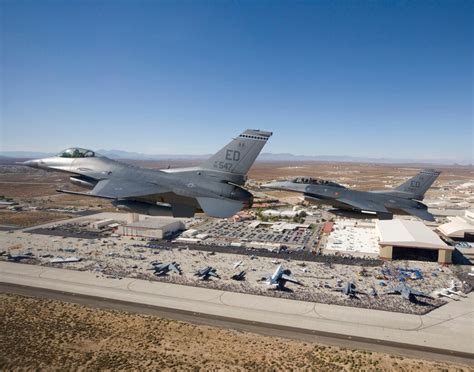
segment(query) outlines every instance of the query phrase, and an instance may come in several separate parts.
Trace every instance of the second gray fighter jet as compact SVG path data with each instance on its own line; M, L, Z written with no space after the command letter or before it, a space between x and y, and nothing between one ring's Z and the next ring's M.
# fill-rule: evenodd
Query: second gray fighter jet
M427 211L427 206L421 202L425 193L437 178L441 172L430 169L426 169L392 190L366 191L352 190L334 182L307 177L297 177L290 180L273 182L262 186L266 188L303 193L306 201L318 204L329 205L335 207L331 212L348 217L367 217L371 214L380 219L390 219L396 214L413 215L423 220L434 221L433 215Z

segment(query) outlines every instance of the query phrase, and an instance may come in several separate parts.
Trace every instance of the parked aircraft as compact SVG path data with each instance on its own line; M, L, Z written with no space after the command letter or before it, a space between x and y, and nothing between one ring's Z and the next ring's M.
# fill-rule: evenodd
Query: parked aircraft
M386 294L394 294L401 295L401 297L412 302L416 302L417 301L417 297L420 297L431 298L431 296L407 286L403 285L400 285L400 286L390 289L384 292Z
M434 291L433 294L439 297L446 297L451 299L457 301L461 298L458 297L464 298L468 296L462 291L462 284L461 282L457 282L453 279L449 287L440 289L441 290Z
M351 282L347 282L345 285L339 288L335 288L332 290L337 291L338 291L347 296L350 298L356 298L357 296L357 294L365 294L365 293L357 291L355 283Z
M32 253L28 252L29 253L21 254L9 254L7 255L7 259L11 261L18 262L22 260L33 259L34 257L34 255Z
M194 275L199 277L202 280L207 280L211 277L219 278L221 277L217 274L216 269L210 266L209 266L197 271Z
M249 169L264 146L272 133L258 130L246 130L218 152L198 167L156 170L137 167L104 157L91 150L79 148L70 148L52 157L41 159L26 161L24 165L40 169L71 173L70 180L73 184L91 189L88 193L64 190L58 190L59 192L110 199L115 207L131 212L156 216L192 217L196 211L201 210L209 216L218 217L230 217L247 205L252 204L252 194L243 188Z
M295 284L302 285L303 284L291 275L291 271L287 269L284 269L282 265L278 265L275 271L271 276L262 278L262 280L266 281L266 284L275 287L276 289L283 290L287 282L290 282Z
M76 257L67 257L65 258L61 256L57 256L59 257L52 258L50 261L50 263L74 263L79 262L83 259Z
M180 266L175 261L168 263L155 262L151 264L154 267L149 270L154 270L154 274L157 276L162 276L167 274L170 272L174 272L177 274L181 275L182 272Z
M297 177L290 180L271 182L262 186L266 188L303 193L306 201L313 203L334 206L336 210L329 210L335 214L353 218L357 216L367 218L371 214L380 219L390 219L396 214L413 215L423 220L434 221L433 215L427 211L427 206L421 202L425 193L437 178L441 172L427 168L394 189L390 190L366 191L352 190L334 182L307 177Z
M245 271L241 271L241 272L232 276L231 279L238 281L244 281L245 279L246 273Z

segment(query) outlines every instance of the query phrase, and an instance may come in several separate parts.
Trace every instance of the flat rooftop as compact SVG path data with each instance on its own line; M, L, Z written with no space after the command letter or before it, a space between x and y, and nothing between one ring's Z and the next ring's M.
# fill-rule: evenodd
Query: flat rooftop
M391 220L378 220L376 223L376 228L378 235L380 245L387 245L404 247L430 249L435 249L454 250L454 248L449 246L441 240L439 236L432 230L420 221L410 220L395 219Z

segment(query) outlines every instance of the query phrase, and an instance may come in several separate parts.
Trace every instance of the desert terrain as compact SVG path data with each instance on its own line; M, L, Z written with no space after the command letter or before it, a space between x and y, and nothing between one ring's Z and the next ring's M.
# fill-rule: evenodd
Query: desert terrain
M373 352L353 350L310 343L204 326L199 326L152 316L89 308L80 305L51 300L4 294L0 294L0 342L2 346L0 357L0 367L3 371L16 370L58 369L62 370L83 369L87 370L118 369L138 370L149 369L172 370L295 370L336 371L406 371L410 370L431 371L474 371L470 366L432 361L419 360Z

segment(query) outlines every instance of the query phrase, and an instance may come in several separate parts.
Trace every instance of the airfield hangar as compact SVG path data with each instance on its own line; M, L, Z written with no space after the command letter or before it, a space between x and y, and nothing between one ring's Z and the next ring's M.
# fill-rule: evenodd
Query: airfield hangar
M428 260L436 260L441 264L448 264L452 263L452 255L454 248L443 242L437 234L423 223L419 221L396 219L391 220L380 220L376 222L376 231L379 239L380 253L380 258L388 260L395 259L418 259L423 256Z
M456 240L463 240L474 241L474 210L466 210L464 216L459 216L451 217L449 222L446 223L439 226L438 229L443 236Z
M176 219L155 217L140 221L132 222L130 224L119 226L117 233L121 235L135 237L143 237L155 239L163 239L180 230L184 230L185 228L183 221Z

